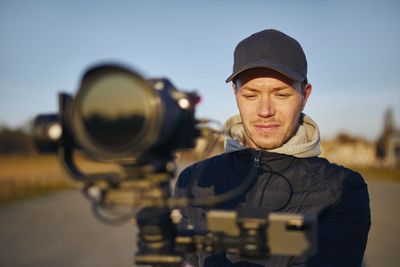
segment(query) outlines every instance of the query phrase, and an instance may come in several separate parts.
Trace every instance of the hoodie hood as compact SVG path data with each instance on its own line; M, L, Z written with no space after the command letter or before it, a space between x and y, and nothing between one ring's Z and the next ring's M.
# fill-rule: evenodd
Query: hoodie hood
M320 155L320 133L317 124L308 116L302 113L301 122L295 134L285 143L280 147L265 151L271 152L294 156L300 158L312 157ZM239 115L235 115L226 121L224 125L224 132L227 137L225 141L225 152L231 152L239 150L246 149L244 145L245 135L244 129Z

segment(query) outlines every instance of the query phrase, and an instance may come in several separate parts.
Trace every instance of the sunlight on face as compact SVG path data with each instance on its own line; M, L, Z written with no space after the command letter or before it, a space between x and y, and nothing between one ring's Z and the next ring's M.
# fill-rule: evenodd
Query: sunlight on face
M269 70L259 70L250 70L240 74L236 83L237 88L233 86L236 93L236 99L245 132L245 146L258 149L273 149L279 147L285 143L290 137L294 135L297 129L301 112L311 91L311 87L309 84L302 90L301 85L276 72Z

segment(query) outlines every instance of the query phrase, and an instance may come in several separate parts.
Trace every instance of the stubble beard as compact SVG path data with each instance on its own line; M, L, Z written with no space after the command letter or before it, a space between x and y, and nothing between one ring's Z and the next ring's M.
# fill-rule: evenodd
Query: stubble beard
M297 124L286 132L278 132L275 134L261 134L256 132L252 125L256 123L250 123L250 125L244 126L245 137L244 144L247 147L264 150L270 150L275 149L280 147L284 144L293 136L294 136L298 129L299 123L295 123Z

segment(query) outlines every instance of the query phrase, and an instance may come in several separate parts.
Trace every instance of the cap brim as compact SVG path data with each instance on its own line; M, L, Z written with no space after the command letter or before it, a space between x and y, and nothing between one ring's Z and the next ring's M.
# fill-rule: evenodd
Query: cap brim
M265 61L259 62L254 62L246 65L241 68L232 74L227 78L225 82L228 83L232 81L241 73L247 70L254 68L265 68L274 70L295 81L303 82L307 79L306 78L301 76L301 75L288 68L284 66L279 65L269 61Z

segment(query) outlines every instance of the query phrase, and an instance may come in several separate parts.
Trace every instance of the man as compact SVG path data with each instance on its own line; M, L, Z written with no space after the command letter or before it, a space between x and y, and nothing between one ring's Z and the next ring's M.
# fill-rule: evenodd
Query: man
M370 211L367 187L362 177L357 173L343 167L333 164L322 158L318 158L320 139L318 127L314 121L302 112L311 93L312 87L307 78L307 62L302 48L296 40L277 30L264 30L250 36L239 43L235 49L233 72L226 81L232 83L240 116L234 116L225 123L225 130L228 137L226 144L226 153L192 165L182 172L177 182L175 194L180 197L201 198L218 195L231 190L242 183L248 176L252 169L256 168L257 178L250 190L216 207L220 209L234 209L240 206L264 207L274 212L313 213L318 214L318 253L310 258L296 257L272 256L262 262L245 259L229 254L193 255L188 260L192 265L207 266L228 266L232 265L255 266L303 266L340 267L361 265L370 226ZM191 206L182 210L184 225L191 225L199 229L205 229L205 215L207 207Z

